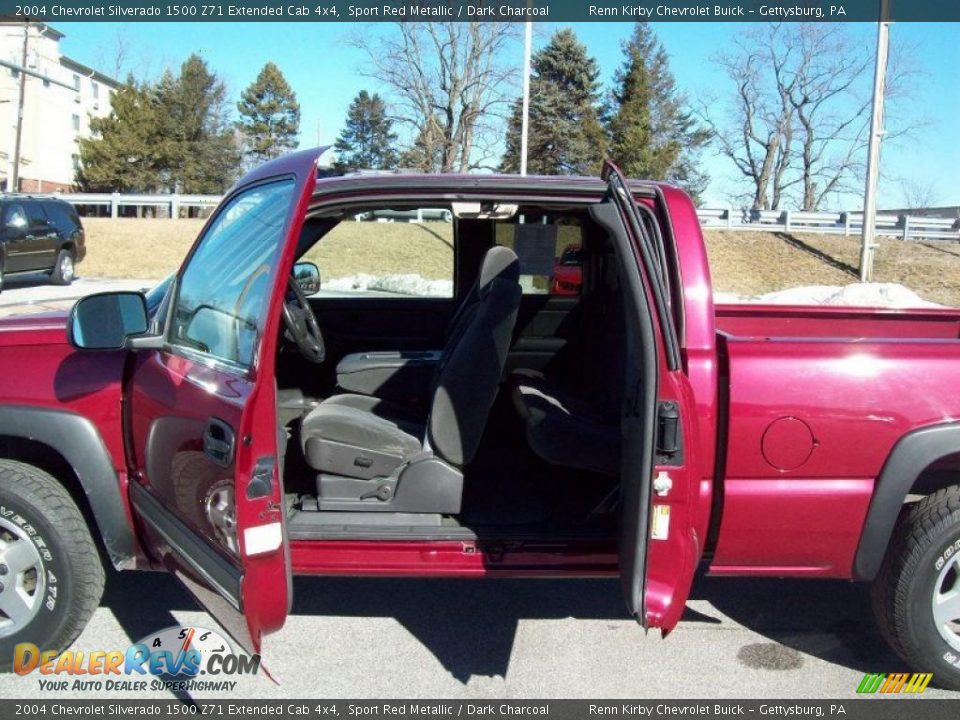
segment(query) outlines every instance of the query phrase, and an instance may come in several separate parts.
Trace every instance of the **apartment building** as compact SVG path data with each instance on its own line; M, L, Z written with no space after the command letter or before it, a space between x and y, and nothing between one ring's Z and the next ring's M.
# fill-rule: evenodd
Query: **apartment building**
M61 54L60 42L66 35L46 23L0 23L0 190L12 190L13 167L21 73L25 76L23 119L21 136L19 190L26 192L68 191L73 187L79 156L78 139L90 136L89 119L110 114L112 94L121 83L111 77ZM27 59L24 67L22 54L26 35Z

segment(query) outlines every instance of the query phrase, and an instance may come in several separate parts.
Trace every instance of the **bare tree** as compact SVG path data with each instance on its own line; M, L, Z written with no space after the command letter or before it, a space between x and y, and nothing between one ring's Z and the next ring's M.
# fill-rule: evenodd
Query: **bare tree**
M903 198L905 209L916 210L923 210L936 206L940 201L941 197L937 181L923 181L910 178L901 178L900 187Z
M516 38L515 24L492 22L402 22L393 24L390 32L382 35L368 34L354 38L352 43L366 54L369 66L361 71L387 86L392 100L393 119L409 128L416 141L418 158L427 158L432 166L426 169L442 172L464 172L490 164L512 92L510 87L516 68L501 62L501 51Z
M733 98L725 106L725 118L718 118L715 109L717 103L712 101L703 103L698 113L710 128L719 152L733 162L737 171L750 182L750 203L752 209L777 209L791 156L793 108L785 94L776 91L776 84L770 84L768 46L756 30L733 42L736 50L716 56L714 60L723 70L735 88ZM771 203L771 186L773 186L773 199Z
M859 189L852 181L862 175L867 141L871 101L873 56L869 48L852 40L846 27L838 24L788 23L767 25L750 31L733 52L717 59L737 86L737 102L728 103L726 118L711 123L718 140L718 148L751 182L753 208L778 208L788 191L804 210L816 210L834 193ZM895 47L888 73L886 99L903 99L920 73L908 59L913 56ZM909 120L888 102L886 142L907 134L917 127L918 119Z

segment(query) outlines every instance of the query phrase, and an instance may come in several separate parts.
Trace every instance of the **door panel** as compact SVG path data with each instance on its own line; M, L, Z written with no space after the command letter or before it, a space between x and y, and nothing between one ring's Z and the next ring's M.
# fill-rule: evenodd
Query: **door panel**
M148 552L161 560L242 647L257 653L262 636L283 625L292 597L282 486L279 470L273 343L265 341L278 335L280 308L305 207L315 184L317 154L304 152L265 165L223 202L205 228L176 278L162 348L137 350L129 361L124 397L124 426L130 465L130 500Z
M324 335L329 359L337 361L345 354L374 350L428 350L442 347L455 304L455 299L441 298L325 297L319 295L308 298Z
M335 392L336 366L345 355L360 352L392 350L435 350L443 347L456 300L448 298L367 297L325 295L322 291L308 299L323 334L326 348L326 359L321 367L311 363L287 340L282 341L283 349L277 360L277 377L280 388L297 388L312 397L323 398Z
M643 626L660 628L665 635L680 621L703 548L703 538L698 536L696 510L706 498L701 495L697 469L696 407L688 380L680 368L678 343L667 299L667 288L658 268L666 250L653 246L657 239L648 236L625 177L614 164L607 162L603 171L610 184L609 195L619 211L622 226L631 242L640 265L638 274L627 274L628 285L642 279L642 285L627 290L635 299L628 312L644 305L646 310L627 321L639 329L650 323L649 332L641 332L642 343L655 343L655 349L644 345L630 347L635 341L628 332L628 357L643 355L645 359L633 391L629 381L624 426L625 447L623 455L620 553L622 580L628 607ZM643 447L653 435L652 457Z
M55 251L58 246L58 234L56 229L47 217L40 202L34 201L24 201L24 207L28 215L29 227L20 248L21 269L26 271L50 269L53 265Z
M23 251L29 249L27 235L32 236L29 221L24 203L20 202L14 202L7 205L2 222L5 261L4 266L4 272L11 273L22 271L29 257Z

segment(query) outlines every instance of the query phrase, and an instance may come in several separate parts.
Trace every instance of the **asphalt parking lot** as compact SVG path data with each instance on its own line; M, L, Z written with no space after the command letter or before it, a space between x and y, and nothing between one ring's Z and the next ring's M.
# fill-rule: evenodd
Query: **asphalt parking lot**
M127 280L79 277L69 286L57 286L49 284L49 277L44 273L33 274L6 278L0 296L0 317L68 308L80 297L90 294L112 290L141 290L153 286L156 282L148 280Z
M645 632L626 617L616 581L519 581L297 578L293 611L282 631L267 638L262 660L278 684L261 675L241 679L232 693L197 693L195 698L544 698L567 697L622 698L852 698L864 673L907 670L876 633L866 585L829 581L700 578L681 624L667 639ZM172 578L162 573L110 573L104 601L73 648L84 651L120 649L161 628L177 624L211 627L209 620ZM0 698L47 698L34 675L0 677ZM174 697L168 693L96 692L95 697ZM923 697L950 697L954 694L929 688ZM91 697L79 692L57 693L56 697Z

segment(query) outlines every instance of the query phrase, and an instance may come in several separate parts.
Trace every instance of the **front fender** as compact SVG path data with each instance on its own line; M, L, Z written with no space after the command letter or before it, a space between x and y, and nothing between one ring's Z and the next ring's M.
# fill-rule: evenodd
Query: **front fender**
M0 437L21 438L46 445L61 455L73 469L85 494L104 545L115 568L122 569L130 566L135 556L136 541L127 513L117 474L112 465L109 452L94 424L86 418L73 413L43 408L16 406L0 406Z
M894 446L883 467L877 480L854 561L853 575L856 579L872 581L879 571L892 533L905 499L919 477L933 462L960 451L960 423L945 423L918 429L903 436Z

